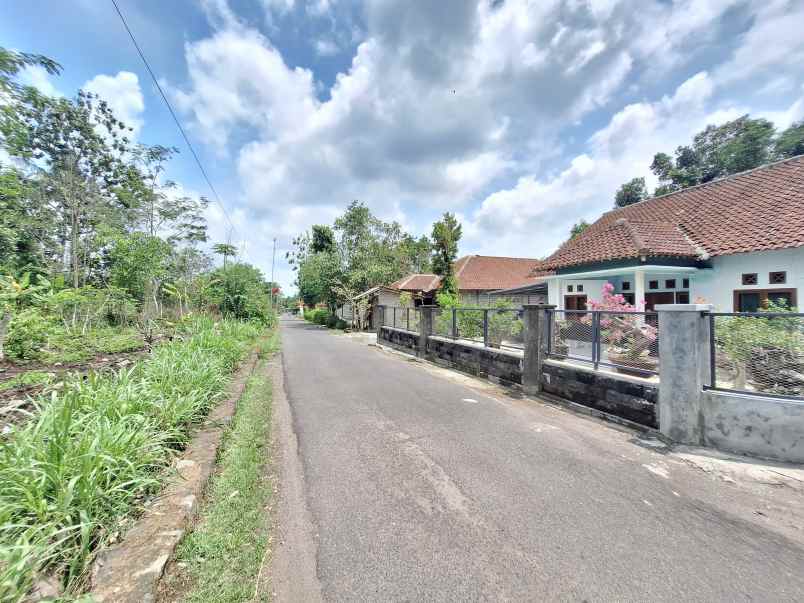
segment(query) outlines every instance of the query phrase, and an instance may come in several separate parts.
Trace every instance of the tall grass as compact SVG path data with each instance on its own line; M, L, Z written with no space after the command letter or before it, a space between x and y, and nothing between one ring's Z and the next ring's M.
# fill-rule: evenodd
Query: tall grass
M151 357L119 372L69 380L62 391L38 402L36 417L0 442L0 601L22 601L39 572L57 572L69 590L80 591L93 551L118 529L121 520L158 488L160 472L187 442L191 429L223 396L231 373L259 332L259 326L231 321L214 322L205 317L198 317L181 326L177 339L156 349Z

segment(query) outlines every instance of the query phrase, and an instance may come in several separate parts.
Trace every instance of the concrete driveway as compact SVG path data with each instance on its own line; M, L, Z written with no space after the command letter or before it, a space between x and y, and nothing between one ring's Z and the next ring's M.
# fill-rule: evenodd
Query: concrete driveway
M303 474L303 501L290 511L309 518L309 529L286 532L281 538L309 538L314 575L324 599L335 601L463 601L486 600L636 601L804 601L804 532L801 520L801 492L782 485L740 484L700 470L633 432L542 403L512 398L441 375L437 371L294 319L282 322L285 386L299 448L284 453L297 455ZM279 545L277 556L303 547Z

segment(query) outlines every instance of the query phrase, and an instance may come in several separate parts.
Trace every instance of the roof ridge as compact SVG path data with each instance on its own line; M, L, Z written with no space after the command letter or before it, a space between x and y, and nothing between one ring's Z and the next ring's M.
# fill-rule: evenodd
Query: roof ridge
M804 154L800 154L795 156L764 164L744 171L726 175L712 180L687 187L660 195L651 197L622 207L616 207L611 209L604 213L604 215L624 210L656 200L661 199L714 184L741 177L760 170L767 169L789 162L799 159L804 159Z
M638 253L642 254L647 248L645 243L630 223L627 218L622 217L615 220L615 225L622 225L629 235L633 242Z

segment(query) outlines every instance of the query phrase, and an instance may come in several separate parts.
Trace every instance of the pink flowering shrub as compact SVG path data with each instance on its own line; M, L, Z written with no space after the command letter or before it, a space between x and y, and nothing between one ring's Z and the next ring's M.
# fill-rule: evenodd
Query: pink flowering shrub
M590 299L587 303L588 310L607 312L600 315L600 323L603 340L609 344L609 354L617 354L625 356L632 360L645 359L649 356L651 345L656 341L658 334L656 327L645 323L645 316L638 314L629 314L629 312L644 312L644 301L640 300L636 305L632 305L627 302L622 294L615 294L613 285L607 281L602 288L602 299L598 301ZM591 317L584 320L591 322Z

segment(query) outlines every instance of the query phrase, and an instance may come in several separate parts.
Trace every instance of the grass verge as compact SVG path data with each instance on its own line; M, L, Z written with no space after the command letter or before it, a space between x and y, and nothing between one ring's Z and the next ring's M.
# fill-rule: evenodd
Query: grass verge
M96 373L68 380L62 390L37 399L35 417L0 440L0 601L22 601L40 573L60 576L69 594L80 592L85 583L86 571L95 551L120 529L121 522L135 512L146 498L160 488L162 472L187 442L193 428L225 394L230 376L239 360L244 356L261 330L257 325L199 317L182 325L176 341L157 347L150 357L115 373Z
M234 420L225 434L216 474L212 480L195 529L184 539L177 552L177 561L186 581L184 602L238 602L263 600L255 597L257 577L268 545L269 534L266 510L273 496L273 485L266 475L265 467L270 455L271 406L272 398L271 382L266 374L267 358L279 345L275 332L262 346L261 357L254 375L250 378L238 406Z

